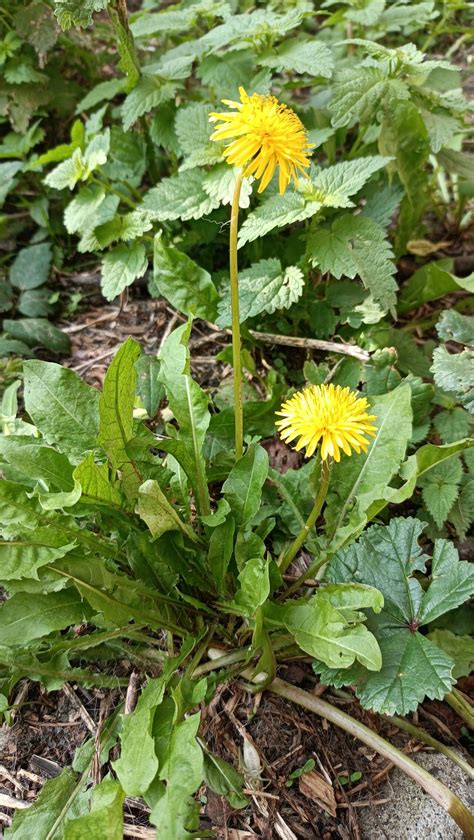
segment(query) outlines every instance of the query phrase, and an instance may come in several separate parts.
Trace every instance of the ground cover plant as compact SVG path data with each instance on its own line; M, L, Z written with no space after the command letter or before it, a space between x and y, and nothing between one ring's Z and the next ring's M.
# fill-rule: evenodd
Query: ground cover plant
M87 687L128 687L130 675L117 676L116 663L124 658L140 673L141 689L134 710L121 704L76 754L73 765L45 785L32 808L17 811L6 838L120 838L124 797L144 797L159 840L215 836L200 825L199 789L203 783L241 810L248 804L242 772L212 751L200 733L201 713L224 684L238 677L253 695L267 690L306 707L378 750L422 785L455 819L467 836L474 836L473 818L453 793L386 740L328 702L277 677L279 663L303 657L330 687L352 687L362 708L387 716L408 716L427 698L444 699L470 724L473 713L455 681L470 672L472 651L466 605L474 590L474 570L465 547L474 516L472 275L459 258L467 256L474 176L468 148L471 105L462 90L461 57L469 19L468 3L385 2L186 2L170 7L99 0L35 0L2 8L0 111L5 132L0 149L3 251L0 283L2 378L0 457L0 582L6 594L0 608L0 712L8 726L18 684L27 677L51 691L72 680ZM81 306L81 293L67 279L99 265L102 297L125 304L129 287L166 300L182 321L164 337L158 355L147 354L131 336L117 349L99 392L63 364L71 345L56 320ZM191 375L190 336L196 320L229 339L217 359L232 372L208 389ZM288 470L279 470L274 448L292 454ZM431 736L403 720L422 741ZM453 757L472 776L465 759Z

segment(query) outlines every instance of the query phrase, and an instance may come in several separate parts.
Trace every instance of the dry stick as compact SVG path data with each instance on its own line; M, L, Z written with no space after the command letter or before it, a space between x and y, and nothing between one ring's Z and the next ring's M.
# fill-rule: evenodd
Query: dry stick
M267 690L296 704L322 717L360 740L386 758L416 782L440 804L455 821L469 840L474 840L474 818L460 799L446 786L415 762L383 738L355 719L323 700L278 678L267 687ZM251 677L251 672L247 671L244 676Z
M365 362L370 359L370 353L357 346L336 342L266 333L249 330L253 338L265 344L277 344L305 349L311 349L351 356L352 357Z
M453 749L434 738L429 733L406 720L397 716L387 716L383 717L391 722L400 729L407 732L418 740L445 755L461 768L468 776L472 780L474 780L474 768L460 755Z

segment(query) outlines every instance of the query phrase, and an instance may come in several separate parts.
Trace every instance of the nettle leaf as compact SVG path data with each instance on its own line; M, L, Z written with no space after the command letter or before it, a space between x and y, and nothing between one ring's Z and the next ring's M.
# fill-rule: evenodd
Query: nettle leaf
M231 167L226 163L222 163L212 168L206 175L203 181L203 186L204 190L212 199L217 200L219 204L228 205L232 204L236 181L239 171L236 167ZM244 178L242 182L239 200L239 208L247 208L250 203L250 197L252 193L252 178Z
M111 779L106 779L92 789L90 813L68 821L65 827L64 840L83 840L88 837L99 837L103 840L123 840L123 817L122 806L125 795L119 783Z
M301 297L304 285L304 277L302 271L298 268L292 265L283 270L279 259L273 258L261 260L239 273L239 289L240 319L241 323L263 312L273 313L278 309L288 308ZM219 303L217 324L222 327L228 327L231 323L231 304L230 291L226 286L226 293Z
M213 164L222 159L222 150L218 144L209 140L213 129L209 119L209 113L212 109L211 105L204 103L192 103L185 107L178 109L175 122L175 129L180 148L185 159L183 168L190 169L197 166Z
M372 398L370 412L376 416L375 424L377 428L376 436L370 444L367 454L354 455L339 464L333 464L326 515L327 527L332 540L338 545L342 545L349 536L360 531L367 521L367 512L374 501L383 497L385 491L392 477L397 473L411 438L412 426L411 393L409 385L403 384L387 394Z
M474 345L474 317L463 315L453 309L449 310L444 310L441 314L438 322L436 328L438 335L443 341L455 341L462 344Z
M161 231L154 238L154 264L153 279L151 283L151 290L155 297L162 295L176 308L186 314L206 319L211 321L215 321L218 294L209 273L185 254L172 246L167 246L163 243Z
M90 215L88 219L84 221L84 228L80 231L82 235L77 247L78 253L83 253L91 251L100 250L102 246L95 233L96 229L101 230L104 225L109 222L114 222L120 201L119 197L114 195L108 194L95 210Z
M98 410L99 394L95 389L88 385L74 372L57 364L28 359L23 366L25 387L24 398L26 411L47 442L58 446L59 450L74 459L79 460L85 452L95 447L98 429Z
M105 197L105 191L103 187L97 184L92 185L81 188L74 199L68 204L64 212L64 223L68 232L72 234L89 227L91 214L100 206Z
M315 665L323 681L339 685L355 684L357 694L363 706L383 713L405 715L414 710L424 697L442 699L455 682L452 674L453 660L418 631L419 627L432 621L465 601L474 589L474 571L468 562L460 561L453 545L442 539L435 543L428 586L423 588L417 577L424 573L428 557L424 555L418 541L425 525L418 520L400 518L392 520L389 526L373 526L361 536L358 542L338 552L328 566L327 577L334 582L349 582L355 580L376 587L384 595L384 608L378 617L370 618L367 622L379 641L383 661L381 670L373 675L359 665L347 671L332 671Z
M396 271L393 251L383 229L368 218L346 214L337 217L332 224L318 229L312 234L308 243L309 256L313 265L318 266L323 273L329 272L339 279L343 276L354 278L358 275L373 298L380 306L383 311L394 311L398 286L394 278Z
M112 301L137 279L143 276L147 270L148 262L145 246L137 241L130 244L122 243L116 246L103 257L102 264L102 273L101 286L103 294L107 301Z
M469 412L474 413L474 352L468 349L456 354L450 354L445 347L436 347L433 353L433 363L431 368L434 378L435 384L444 391L454 394L457 400L462 403Z
M147 193L140 208L144 211L153 219L161 221L180 219L184 221L191 219L198 219L218 208L219 202L214 196L210 196L204 188L204 183L207 173L201 169L192 169L164 179Z
M54 0L54 11L60 25L63 30L76 26L87 27L91 25L93 13L101 11L107 8L109 0Z
M447 629L435 629L429 633L427 637L446 653L454 661L453 676L456 680L464 676L469 676L474 669L474 639L469 635L457 635Z
M128 131L135 122L143 115L153 109L173 99L180 85L179 81L172 82L163 80L150 76L144 76L132 91L128 95L122 106L122 118L124 131Z
M381 102L386 104L392 100L401 100L408 99L410 94L406 83L399 79L389 78L384 70L374 67L359 67L355 72L353 68L341 70L336 76L332 86L332 96L329 106L332 116L332 123L334 127L347 126L353 119L365 124L371 123L375 113Z
M22 290L31 290L43 285L47 281L51 264L52 256L51 245L48 243L42 243L24 248L18 251L17 255L11 265L9 272L9 278L11 285Z
M194 27L203 13L209 22L216 17L224 17L229 8L225 0L198 0L191 5L183 8L176 6L157 13L151 13L147 10L133 21L130 27L135 38L145 37L157 34L186 31Z
M448 444L462 439L468 437L472 427L473 422L473 418L466 410L459 406L453 408L444 410L437 414L432 422L435 429L440 436L443 443Z
M107 127L103 133L95 135L89 143L84 153L80 147L75 148L71 157L58 164L43 180L46 185L58 190L66 188L73 189L78 181L85 181L97 168L106 163L110 145L110 131Z
M369 179L373 173L383 167L391 158L375 156L339 163L325 169L316 169L312 175L312 179L300 182L299 190L292 193L286 192L283 196L275 195L265 201L247 216L239 232L239 247L264 235L276 228L309 218L317 213L324 207L350 207L354 205L350 199Z
M441 528L459 494L459 486L463 473L462 465L459 457L453 457L448 460L437 465L425 476L420 479L419 483L422 488L422 495L425 506L439 528Z
M304 41L297 39L292 39L286 41L270 54L265 53L257 59L259 64L265 66L273 68L279 72L292 71L299 74L307 74L313 76L322 76L330 79L334 66L334 61L331 51L327 45L316 40Z

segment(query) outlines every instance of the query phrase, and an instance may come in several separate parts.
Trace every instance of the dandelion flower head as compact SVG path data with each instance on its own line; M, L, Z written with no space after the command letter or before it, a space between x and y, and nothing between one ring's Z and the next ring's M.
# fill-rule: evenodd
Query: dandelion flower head
M282 438L287 443L299 439L294 447L297 451L306 449L306 458L312 455L321 442L321 459L332 457L336 462L340 462L341 450L350 457L352 448L358 454L367 451L369 442L364 435L374 436L376 429L372 422L377 418L367 413L368 403L366 399L358 397L357 393L347 387L324 385L306 387L283 404L278 414L283 418L276 423Z
M255 93L249 96L240 86L240 102L229 100L221 100L235 111L209 114L210 122L220 122L210 139L217 141L233 140L225 147L224 155L230 165L244 167L244 177L253 176L260 181L258 192L261 193L269 184L277 167L279 171L279 187L280 195L284 193L291 179L298 185L297 172L305 174L305 169L310 163L308 156L312 147L308 142L306 130L297 115L288 107L269 95L265 96Z

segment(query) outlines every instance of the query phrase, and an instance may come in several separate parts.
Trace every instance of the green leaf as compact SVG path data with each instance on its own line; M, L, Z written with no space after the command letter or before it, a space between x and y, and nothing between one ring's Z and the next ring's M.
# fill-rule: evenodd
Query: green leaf
M39 594L17 593L0 606L0 626L2 645L10 646L24 645L33 640L41 638L56 630L61 630L75 624L79 624L90 616L90 612L74 588L70 588L57 592L51 592L45 595Z
M346 214L337 217L333 224L315 231L308 242L309 257L313 265L317 265L323 273L329 272L339 279L343 276L352 278L359 276L375 302L379 304L383 311L394 311L398 286L394 278L396 271L393 252L382 228L368 218Z
M303 41L297 38L284 41L274 52L258 57L258 64L273 68L279 72L294 72L298 74L307 74L312 76L330 78L332 74L334 63L331 51L327 45L316 40Z
M447 172L456 174L470 181L474 180L474 167L473 156L448 148L444 148L439 151L437 156L439 164L447 170Z
M160 368L160 364L156 356L142 354L135 363L135 368L137 375L137 393L142 401L149 418L154 418L158 409L158 407L164 396L164 389L158 378Z
M11 284L16 287L22 290L33 289L44 284L48 279L52 256L51 247L49 243L42 243L24 248L19 251L10 267L9 278Z
M433 620L466 600L474 587L474 572L468 563L459 561L454 546L444 540L436 541L433 555L430 582L422 588L418 578L424 573L428 557L422 553L418 541L424 527L417 519L392 519L390 526L373 526L361 536L357 543L339 551L329 564L327 575L334 582L355 580L378 588L384 596L384 607L379 617L369 620L369 625L380 643L383 663L380 673L373 675L358 666L347 672L331 672L321 669L321 678L337 684L356 683L356 692L363 706L383 713L404 715L415 709L425 696L441 699L454 683L451 673L453 662L418 631L419 627Z
M169 406L179 426L178 440L160 441L160 448L171 453L183 468L192 486L196 498L202 500L207 497L207 487L202 486L202 478L205 474L205 465L202 451L205 437L210 421L208 406L208 396L190 376L190 367L189 352L187 348L191 326L190 322L173 331L167 339L160 351L160 366L159 379L165 388Z
M474 351L466 350L456 354L450 354L445 347L436 347L433 353L433 363L431 368L434 378L435 384L444 391L454 394L457 400L463 404L470 412L474 414Z
M166 781L166 788L151 812L150 819L157 827L159 836L165 840L182 840L188 833L184 833L183 816L185 823L188 809L187 798L197 790L203 779L203 754L196 737L200 721L200 714L195 714L171 727L169 721L163 720L157 728L156 746L159 763L159 778Z
M462 467L459 457L453 457L437 465L428 472L426 476L421 478L419 483L422 488L422 495L425 506L439 528L443 525L459 493L459 484L463 475Z
M81 113L89 110L104 101L113 99L117 94L122 92L124 88L124 79L113 78L106 81L100 82L92 88L76 106L76 113Z
M56 777L46 781L34 803L29 808L16 811L12 826L5 831L5 838L12 840L29 840L33 837L55 840L60 837L56 829L61 830L61 826L70 808L83 787L84 780L67 767Z
M434 427L440 436L443 443L446 444L453 443L458 440L468 437L473 423L472 418L466 410L459 406L442 411L435 416L433 423Z
M427 638L442 650L454 661L453 676L456 680L465 676L469 676L474 669L474 639L469 635L460 636L453 633L447 629L435 629L428 634Z
M52 313L54 306L49 302L52 295L52 290L46 287L29 290L22 292L18 300L17 305L18 311L29 317L45 317Z
M280 261L275 258L261 260L239 274L239 289L240 319L241 323L263 312L271 314L277 310L288 308L301 297L304 286L304 277L302 272L299 268L292 266L282 269ZM219 316L216 323L223 328L231 325L231 301L229 288L221 300L218 307Z
M358 67L356 73L353 68L342 69L336 76L332 88L332 96L329 107L332 114L332 123L334 127L340 127L348 125L354 119L364 124L370 124L381 102L388 103L392 100L402 100L410 97L406 83L401 80L388 78L384 70L374 67Z
M84 501L91 500L109 505L122 506L122 497L119 491L111 481L109 475L109 468L107 464L97 465L94 460L94 455L92 452L74 469L73 478L80 483L82 491L82 496L88 498Z
M231 471L222 488L223 493L230 506L238 527L244 527L249 524L260 509L262 489L268 474L268 456L266 450L258 445L251 445L243 457L239 459Z
M137 279L144 275L148 265L145 246L137 241L130 244L123 243L118 245L105 255L102 262L102 275L101 286L103 294L106 300L112 301Z
M156 709L162 702L166 685L162 677L154 680L149 680L146 687L141 694L133 714L124 715L122 719L121 744L121 756L114 764L114 768L123 789L129 796L139 796L145 793L155 778L159 764L155 749L155 743L152 733L153 721Z
M456 278L447 267L452 265L452 261L441 260L428 263L416 271L402 288L398 304L398 312L404 313L421 305L438 299L461 288L474 293L474 274L464 278Z
M226 797L232 808L238 809L246 807L248 800L246 796L241 792L244 785L244 777L234 769L233 766L221 758L209 752L205 751L204 756L204 780L207 786L216 793Z
M357 533L365 524L367 511L375 499L382 498L390 479L397 473L411 437L412 424L411 401L411 392L408 385L402 384L388 394L376 397L371 402L370 412L376 416L377 431L374 440L370 444L368 454L354 455L349 459L344 459L338 464L333 464L326 516L331 537L339 546L352 534ZM349 521L345 527L346 516Z
M192 58L186 56L164 65L156 65L152 68L157 75L149 75L152 71L151 65L147 67L147 75L143 75L137 85L128 95L122 106L123 129L127 132L140 116L161 105L174 99L178 90L182 85L182 80L189 76L192 68Z
M474 316L465 316L453 309L443 311L437 324L436 329L439 337L445 341L455 341L462 344L474 345Z
M247 216L239 232L239 247L264 235L276 228L309 218L317 213L324 207L349 207L353 206L350 196L359 191L372 174L387 164L392 158L379 156L373 156L339 163L324 169L315 169L311 181L307 180L301 182L298 191L286 192L283 196L275 195L265 201Z
M23 167L23 162L8 161L4 163L0 163L0 207L2 207L5 199L9 192L16 184L15 176Z
M185 314L200 317L214 322L216 314L216 306L218 298L218 294L209 273L198 265L189 257L172 246L166 246L162 240L161 230L154 238L154 261L153 280L151 284L151 291L154 296L162 295L176 308Z
M107 8L108 0L54 0L54 10L60 26L64 30L75 26L79 26L84 28L91 25L93 13L101 11Z
M29 535L24 534L24 525L31 525L27 517L23 516L21 520L15 522L9 527L8 531L18 529L22 535L8 541L0 540L0 579L4 581L21 580L25 578L38 580L38 570L42 567L62 558L76 546L75 542L65 543L65 535L51 526L35 527ZM0 508L9 494L8 489L0 501ZM26 488L21 487L26 507L27 503ZM6 522L3 531L7 530Z
M179 530L190 539L194 542L196 538L192 529L181 520L175 509L170 503L161 489L158 482L153 480L148 480L140 486L136 512L149 528L152 535L153 539L157 539L164 533L168 531Z
M155 187L150 190L145 196L140 209L149 214L150 218L161 221L180 219L183 221L191 219L198 219L210 213L220 204L216 197L212 197L204 190L204 181L208 175L203 169L192 169L164 179Z
M217 587L219 595L224 591L225 585L225 580L229 564L231 560L234 548L235 519L231 516L227 516L225 520L214 527L209 540L209 548L208 552L207 563Z
M252 617L258 608L265 603L270 593L270 583L269 560L259 557L255 557L246 561L238 576L240 587L236 593L235 598L235 602L245 615Z
M52 363L30 360L24 363L25 392L24 397L26 411L45 439L48 443L57 445L60 450L75 460L79 460L85 452L94 448L96 444L98 428L98 409L99 395L97 391L85 383L72 371Z
M197 166L208 165L215 163L222 159L222 151L219 145L209 140L213 130L209 118L209 113L213 107L205 103L198 103L194 102L183 108L178 109L175 122L175 129L180 148L185 158L184 165L187 170Z
M72 474L73 468L66 456L38 440L25 435L19 436L10 435L0 437L0 460L15 467L15 474L24 478L26 483L33 481L41 481L43 486L47 487L49 491L70 491L74 485Z
M103 187L97 184L93 184L81 188L74 199L68 204L64 212L64 223L67 230L71 234L90 227L90 219L91 215L101 204L105 197L105 191Z
M3 328L6 333L13 338L23 342L29 347L42 346L54 353L69 355L70 351L70 341L68 336L48 321L48 320L41 318L22 318L14 320L3 319Z
M64 840L90 840L95 837L105 840L123 840L123 825L122 806L125 795L120 785L111 779L106 779L92 789L91 808L89 813L76 819L70 820L66 823L64 836Z

